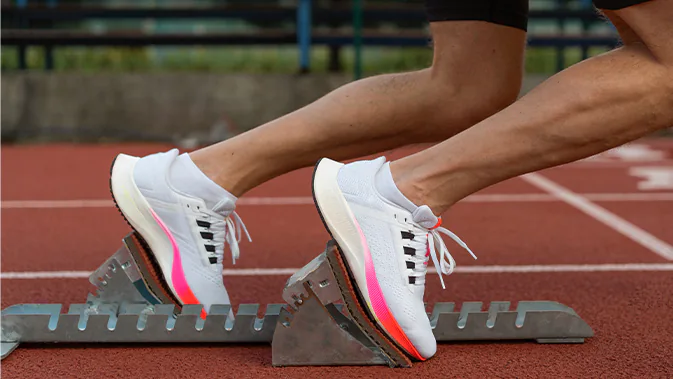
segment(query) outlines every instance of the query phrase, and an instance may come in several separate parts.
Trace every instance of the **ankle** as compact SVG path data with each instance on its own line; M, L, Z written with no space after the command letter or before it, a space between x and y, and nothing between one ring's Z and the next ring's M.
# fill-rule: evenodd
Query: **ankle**
M237 197L240 197L250 189L245 186L240 179L244 178L244 169L237 169L236 163L233 159L233 155L228 159L224 160L217 156L210 153L207 147L193 152L189 154L191 159L201 172L211 180Z
M169 174L171 184L177 191L195 196L203 200L208 208L212 209L220 203L223 199L228 199L233 209L236 203L237 197L220 186L206 175L192 160L189 154L185 153L177 157L169 169Z
M404 167L404 164L399 161L390 162L390 169L393 180L402 194L412 202L418 206L425 205L427 204L427 192L421 184L421 181L416 178L414 170L409 170Z
M435 215L440 215L450 208L453 203L448 203L443 199L436 198L435 193L437 191L433 191L428 179L424 178L422 174L412 168L406 168L403 162L399 161L395 161L390 163L391 174L398 189L411 201L418 206L427 205L432 210Z

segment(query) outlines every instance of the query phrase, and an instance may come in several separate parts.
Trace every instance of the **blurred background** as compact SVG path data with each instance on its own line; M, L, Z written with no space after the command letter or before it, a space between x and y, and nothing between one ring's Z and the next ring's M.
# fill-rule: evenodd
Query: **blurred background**
M344 83L375 74L427 68L433 56L422 0L341 0L185 1L155 0L2 0L2 143L58 141L158 141L190 147L225 139L303 106ZM612 26L597 13L589 0L532 0L531 6L524 92L556 72L587 57L602 53L620 43Z

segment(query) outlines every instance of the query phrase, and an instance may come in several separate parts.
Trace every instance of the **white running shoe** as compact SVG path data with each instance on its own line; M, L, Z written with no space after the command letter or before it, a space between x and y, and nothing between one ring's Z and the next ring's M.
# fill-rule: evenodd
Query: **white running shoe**
M387 335L412 357L422 361L431 357L436 353L436 343L423 300L428 261L432 257L434 265L445 274L451 274L455 263L438 232L447 234L473 255L467 246L454 234L443 228L439 228L441 218L436 217L428 206L422 206L412 213L382 197L375 187L375 176L385 162L385 156L374 160L357 162L346 165L327 159L322 159L315 168L313 182L314 200L327 229L338 244L340 251L346 260L361 296L374 319ZM437 259L437 249L441 255Z
M242 234L241 226L247 235L247 230L234 210L236 205L229 199L224 199L209 210L204 200L176 190L169 181L169 169L178 156L177 148L165 153L154 154L141 158L121 154L116 157L111 170L110 188L115 202L126 220L146 241L166 283L174 296L182 304L204 304L203 317L213 304L231 304L223 282L222 272L225 241L229 245L234 262L239 255L238 243Z

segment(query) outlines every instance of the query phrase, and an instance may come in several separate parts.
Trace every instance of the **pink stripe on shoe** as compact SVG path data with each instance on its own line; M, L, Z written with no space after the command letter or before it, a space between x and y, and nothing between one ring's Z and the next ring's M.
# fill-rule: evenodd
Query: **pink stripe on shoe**
M171 280L179 298L184 304L201 304L191 290L187 283L183 268L179 249L175 240L172 234L155 212L150 207L150 211L155 220L170 240L173 250L173 263L171 273ZM201 318L205 318L206 314L205 309L202 309L201 314Z
M384 328L390 337L396 341L400 346L416 359L423 361L426 360L417 351L395 319L388 307L379 285L370 251L365 237L356 219L354 219L355 224L359 233L364 252L365 266L365 273L367 284L367 291L370 301L369 306L372 310L377 320Z

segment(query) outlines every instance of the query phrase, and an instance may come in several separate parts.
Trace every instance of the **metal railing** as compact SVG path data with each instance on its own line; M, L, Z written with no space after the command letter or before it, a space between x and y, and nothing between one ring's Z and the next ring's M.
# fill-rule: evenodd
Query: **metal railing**
M18 68L27 68L26 49L30 45L43 46L45 50L44 66L48 71L54 67L53 49L58 46L119 46L190 45L298 45L299 72L309 72L311 67L310 54L312 45L330 46L333 60L342 46L355 47L355 77L361 76L361 51L363 46L428 46L431 38L422 28L427 19L421 4L365 4L360 0L329 6L317 6L310 0L298 0L292 5L247 4L237 5L225 5L203 8L163 8L70 6L58 4L54 1L33 5L26 0L21 0L17 5L2 5L2 46L18 46ZM61 24L85 21L91 19L119 20L124 19L150 19L161 20L236 19L259 25L289 23L294 25L293 29L264 28L244 33L217 32L201 33L145 33L141 31L118 31L99 33L78 29L62 29ZM604 22L592 8L531 10L530 21L545 20L561 26L568 21L581 22L583 32L574 36L558 33L547 35L528 35L528 46L556 48L556 70L561 70L565 63L565 50L569 47L580 47L583 59L589 55L589 48L597 46L611 48L620 43L615 33L601 34L588 33L592 25ZM386 32L377 27L377 23L400 23L419 26L410 30ZM315 25L351 26L351 32L341 32L318 30Z

